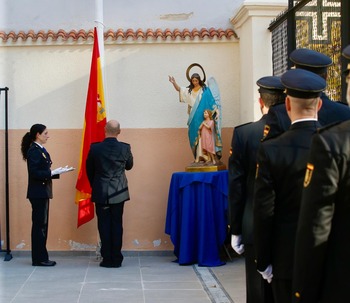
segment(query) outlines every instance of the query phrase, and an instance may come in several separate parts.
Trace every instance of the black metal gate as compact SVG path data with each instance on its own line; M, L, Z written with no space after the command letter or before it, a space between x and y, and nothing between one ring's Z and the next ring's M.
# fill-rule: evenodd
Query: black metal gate
M274 20L268 27L272 34L273 70L274 75L280 75L290 67L291 63L288 58L291 51L297 48L309 48L323 53L332 58L334 64L328 69L327 90L327 95L333 100L337 101L341 100L345 101L345 80L342 76L342 71L346 65L341 55L342 49L350 43L349 33L350 29L349 16L350 0L305 0L297 1L289 0L288 9Z

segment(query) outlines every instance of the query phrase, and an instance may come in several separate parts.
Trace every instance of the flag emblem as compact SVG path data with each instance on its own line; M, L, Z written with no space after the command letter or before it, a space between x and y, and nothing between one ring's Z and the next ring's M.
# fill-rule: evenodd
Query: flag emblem
M307 167L304 180L304 187L306 187L310 184L312 177L312 176L314 169L314 165L309 163L308 162Z
M268 134L270 130L270 126L269 125L265 125L264 128L263 134L263 138L265 138Z

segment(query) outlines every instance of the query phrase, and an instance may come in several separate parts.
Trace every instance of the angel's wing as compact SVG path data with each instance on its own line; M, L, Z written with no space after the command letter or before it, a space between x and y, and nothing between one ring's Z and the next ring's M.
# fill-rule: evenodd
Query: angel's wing
M220 132L220 136L221 134L221 127L222 117L221 104L221 100L219 88L217 83L214 77L212 76L210 76L207 82L207 84L215 100L216 106L219 112L219 116L217 120L216 121L217 127Z
M210 76L207 82L209 87L216 102L216 104L221 110L221 100L219 88L217 83L214 77Z

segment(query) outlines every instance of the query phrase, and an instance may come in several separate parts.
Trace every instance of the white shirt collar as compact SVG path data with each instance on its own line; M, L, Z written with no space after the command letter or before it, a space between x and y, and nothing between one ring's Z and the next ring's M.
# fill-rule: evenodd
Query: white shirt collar
M299 122L310 121L319 121L315 118L304 118L302 119L298 119L293 121L291 124L294 124Z
M40 144L37 142L33 142L43 149L44 147Z

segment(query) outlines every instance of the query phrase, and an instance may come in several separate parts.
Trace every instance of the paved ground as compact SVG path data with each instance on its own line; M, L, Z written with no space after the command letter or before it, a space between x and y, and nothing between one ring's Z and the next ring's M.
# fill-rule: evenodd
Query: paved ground
M245 287L244 258L236 258L219 267L200 267L196 265L180 266L174 261L175 257L170 254L156 256L139 253L126 254L122 268L101 268L94 252L86 254L62 253L50 253L50 258L57 261L57 266L48 268L31 266L30 254L13 253L13 258L9 261L0 261L0 302L7 303L35 303L107 303L111 302L134 303L203 303L207 302L224 303L245 303ZM2 260L4 260L5 253L1 253Z

